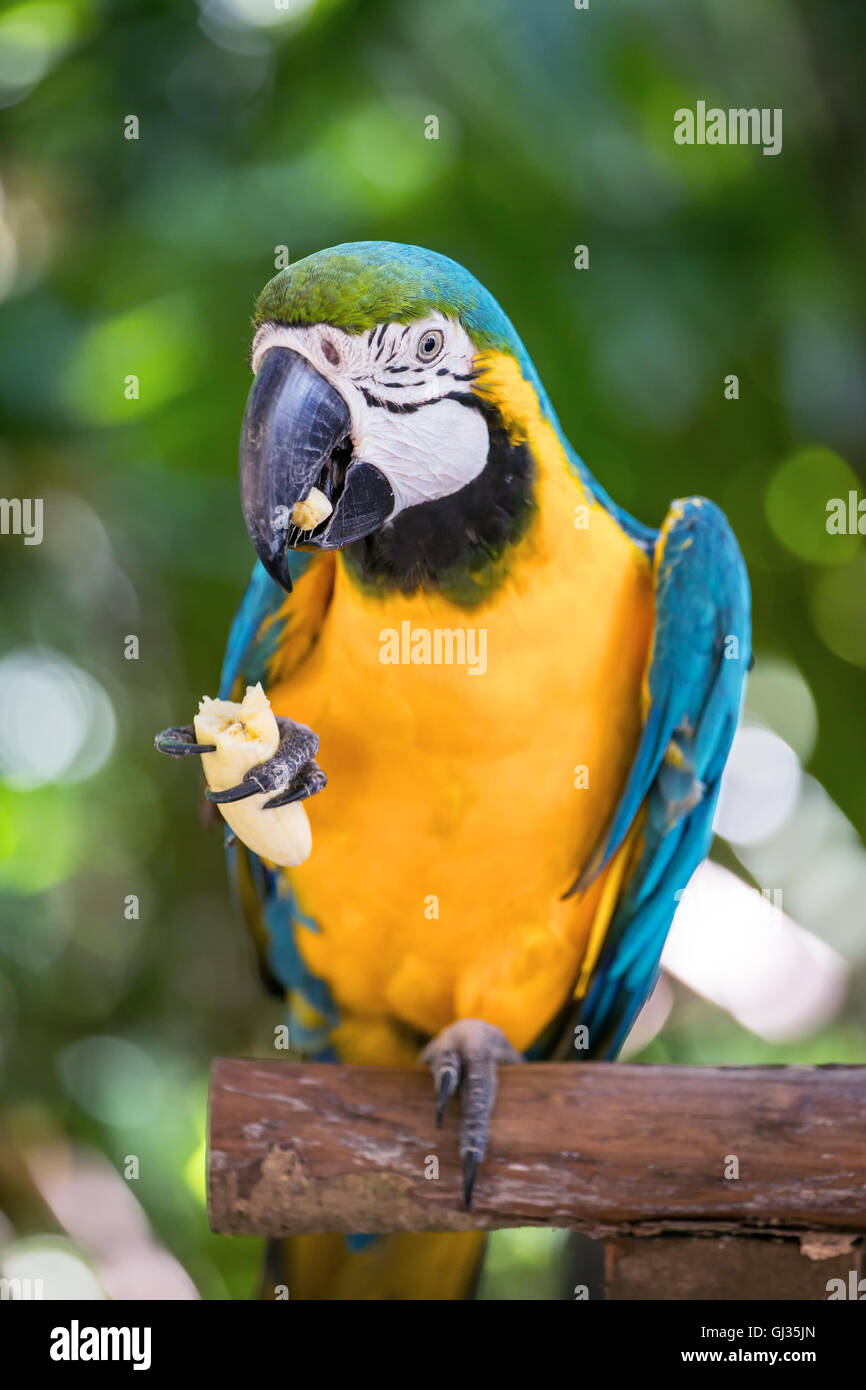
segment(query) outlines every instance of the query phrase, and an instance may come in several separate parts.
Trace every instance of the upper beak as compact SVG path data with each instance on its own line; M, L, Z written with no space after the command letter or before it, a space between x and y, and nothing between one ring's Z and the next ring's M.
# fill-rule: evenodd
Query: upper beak
M287 556L288 547L336 549L377 529L392 514L395 498L389 483L380 470L352 456L350 412L341 394L297 352L285 347L272 347L265 353L248 398L240 438L240 483L243 514L254 547L266 571L287 590L292 589ZM302 531L290 522L294 506L308 496L313 486L326 495L333 509L329 517L312 530Z

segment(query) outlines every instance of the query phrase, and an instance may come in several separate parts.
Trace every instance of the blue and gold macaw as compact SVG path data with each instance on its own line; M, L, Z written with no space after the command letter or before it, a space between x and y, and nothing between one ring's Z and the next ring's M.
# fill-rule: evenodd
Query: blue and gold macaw
M293 1038L310 1054L369 1064L429 1063L441 1106L462 1083L461 1151L467 1204L485 1148L498 1064L523 1058L615 1056L654 983L677 897L709 849L719 783L737 724L751 651L749 583L736 541L719 507L698 496L674 502L660 530L643 525L616 506L570 446L514 327L486 289L456 262L421 248L389 243L354 243L322 251L280 272L264 289L254 315L253 382L243 426L240 459L242 508L259 560L230 633L219 693L234 699L245 684L263 681L285 737L273 767L260 765L233 794L276 789L279 801L307 796L314 846L309 861L288 875L233 844L229 850L232 879L270 974L289 997ZM392 1235L369 1243L309 1235L286 1242L284 1277L294 1298L460 1298L472 1289L484 1239L472 1234ZM309 761L290 757L298 723L318 734L327 788ZM292 519L314 488L328 499L328 516L304 531ZM588 1050L573 1047L579 1024L587 1029Z

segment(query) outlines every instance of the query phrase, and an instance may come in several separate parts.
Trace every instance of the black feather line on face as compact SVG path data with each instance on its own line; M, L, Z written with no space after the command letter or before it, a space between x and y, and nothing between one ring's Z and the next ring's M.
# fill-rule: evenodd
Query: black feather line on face
M392 413L399 413L404 414L413 413L424 406L434 404L434 400L416 403L401 403L377 397L365 387L361 387L361 393L368 406L384 409ZM388 385L399 385L394 382Z
M392 413L409 414L447 400L454 400L470 408L475 408L479 405L472 393L458 390L446 391L441 394L422 401L403 403L377 396L366 387L360 386L361 393L367 405L375 408L384 409ZM390 383L378 382L373 378L374 383L382 389L405 389L418 383ZM453 377L454 381L472 380L474 377Z
M380 328L376 339L377 349L375 355L375 360L378 360L381 356L384 344L383 340L388 326L385 322Z
M359 582L375 588L410 593L420 589L460 589L459 575L472 576L476 600L485 590L485 578L508 546L515 543L524 534L534 509L535 462L527 443L510 441L497 410L471 395L449 393L467 407L480 410L488 425L489 447L486 465L476 478L451 495L408 508L380 530L346 548L346 560Z

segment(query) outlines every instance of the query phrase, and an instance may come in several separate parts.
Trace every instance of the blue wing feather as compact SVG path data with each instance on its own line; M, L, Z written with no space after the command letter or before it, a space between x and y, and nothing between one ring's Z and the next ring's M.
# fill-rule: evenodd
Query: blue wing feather
M579 1017L588 1028L591 1056L615 1056L658 976L659 960L680 893L711 847L713 818L722 774L737 725L751 652L750 594L744 562L724 514L710 501L697 498L675 504L655 546L656 622L647 683L649 701L643 733L627 783L613 820L576 887L584 888L610 861L638 816L642 816L640 851L615 911Z

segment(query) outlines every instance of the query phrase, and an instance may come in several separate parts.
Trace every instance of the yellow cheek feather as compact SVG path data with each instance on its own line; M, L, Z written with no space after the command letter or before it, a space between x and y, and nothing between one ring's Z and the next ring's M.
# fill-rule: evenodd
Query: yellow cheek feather
M460 1016L479 1016L503 1029L515 1047L527 1048L575 990L595 920L594 949L600 944L599 920L615 905L604 887L610 868L584 895L561 901L604 829L623 787L639 736L642 682L654 617L650 560L585 492L567 465L560 442L510 356L480 356L478 392L497 404L513 438L527 440L537 465L537 511L524 537L511 548L507 577L481 604L464 608L435 593L371 595L356 584L339 556L315 559L286 606L290 637L273 662L269 692L274 710L310 724L318 733L329 787L308 804L314 844L310 860L290 875L300 906L320 929L297 928L298 945L308 966L329 984L342 1017L335 1041L348 1060L391 1061L405 1057L412 1030L431 1035ZM384 633L410 623L410 631L485 630L486 670L473 676L466 664L383 663ZM320 617L330 599L315 645L304 614L305 595Z

